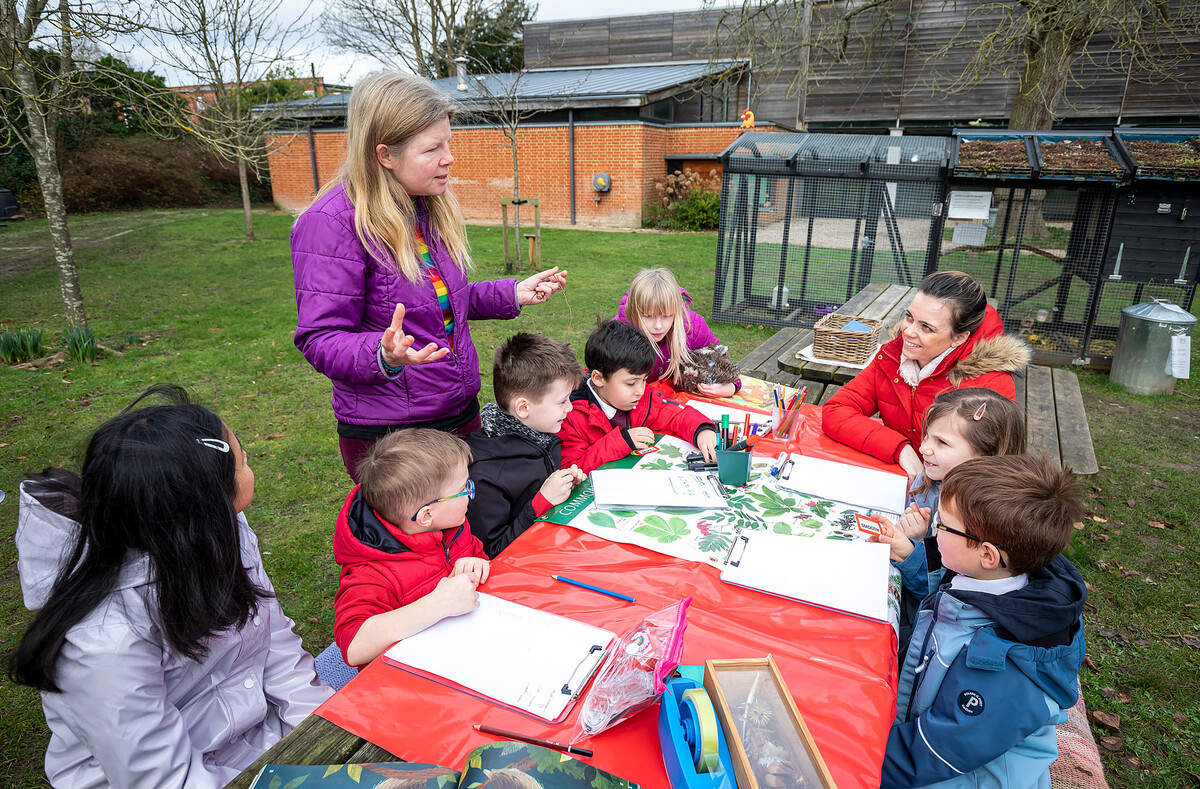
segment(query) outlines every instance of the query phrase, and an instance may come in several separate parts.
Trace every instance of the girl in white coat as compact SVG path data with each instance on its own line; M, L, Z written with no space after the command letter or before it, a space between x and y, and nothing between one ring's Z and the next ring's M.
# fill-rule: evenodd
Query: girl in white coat
M39 612L11 658L10 671L15 680L39 689L51 737L45 764L48 778L55 787L222 787L332 694L317 679L311 659L280 608L262 564L256 537L241 513L253 496L254 477L236 437L211 411L190 402L179 387L155 387L95 432L89 443L80 476L55 469L22 484L18 531L19 569L26 606ZM170 404L133 408L149 394L164 396Z

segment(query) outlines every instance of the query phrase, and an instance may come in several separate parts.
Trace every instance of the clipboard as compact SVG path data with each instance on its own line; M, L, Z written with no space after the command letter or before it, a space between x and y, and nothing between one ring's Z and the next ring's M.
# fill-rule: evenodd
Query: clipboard
M598 469L590 473L595 506L602 509L730 509L729 495L715 474L676 469Z
M447 618L419 633L396 643L383 654L383 661L417 675L476 696L549 723L562 723L605 657L615 636L613 632L480 592L479 607L467 614Z
M721 581L865 619L889 623L889 607L890 547L885 543L800 537L765 531L749 531L739 528L721 566Z
M886 512L899 516L904 512L908 490L908 479L903 475L795 454L791 454L778 475L778 484L794 491L868 510Z

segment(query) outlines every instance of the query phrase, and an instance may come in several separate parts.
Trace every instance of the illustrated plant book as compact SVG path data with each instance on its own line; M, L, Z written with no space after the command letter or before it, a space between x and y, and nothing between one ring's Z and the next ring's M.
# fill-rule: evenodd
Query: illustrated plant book
M533 745L511 742L494 742L472 750L462 772L440 765L400 762L331 765L266 765L256 778L250 789L391 789L571 789L638 789L638 785L596 768L567 754Z
M592 472L591 476L595 505L602 508L635 509L728 509L730 505L728 496L715 474L671 469L637 469L604 468Z
M384 662L552 723L563 719L606 654L607 647L614 638L613 632L480 592L478 608L464 615L445 618L427 629L395 644L384 653Z
M764 531L738 533L722 567L721 579L726 582L861 617L888 623L891 616L889 581L890 575L889 548L886 544L843 540L798 540L791 536Z
M792 453L779 476L779 485L794 491L872 511L880 511L898 515L904 512L907 493L907 478L901 475Z

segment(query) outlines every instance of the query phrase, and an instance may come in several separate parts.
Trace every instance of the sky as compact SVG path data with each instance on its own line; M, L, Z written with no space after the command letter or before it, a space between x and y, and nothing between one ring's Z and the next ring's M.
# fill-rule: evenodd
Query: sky
M601 2L580 2L576 0L540 0L536 21L548 21L696 9L702 6L704 0L605 0ZM340 53L325 45L318 33L308 47L307 53L296 61L297 70L307 74L313 66L317 75L323 77L326 83L352 85L358 78L379 67L380 63L367 56ZM170 85L187 84L192 79L171 72L144 50L135 48L131 51L119 53L123 59L142 69L151 69L164 76ZM294 19L308 7L308 16L315 19L328 0L314 0L310 6L308 0L281 0L280 17L286 20Z

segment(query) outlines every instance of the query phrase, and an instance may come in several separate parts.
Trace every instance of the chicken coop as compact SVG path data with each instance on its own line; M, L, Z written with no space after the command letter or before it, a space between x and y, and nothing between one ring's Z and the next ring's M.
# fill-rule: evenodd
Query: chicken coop
M995 302L1009 333L1024 337L1033 347L1038 361L1057 364L1087 364L1097 330L1096 318L1101 289L1101 277L1118 187L1130 179L1130 171L1110 131L1059 132L956 129L952 137L944 230L936 268L961 270L974 275Z
M935 267L942 228L941 215L948 155L948 138L851 134L749 132L741 135L722 155L723 170L713 315L717 321L778 327L810 326L871 282L915 285Z

